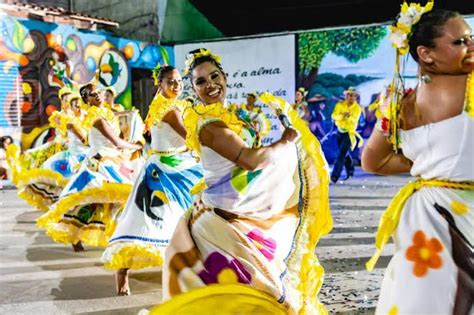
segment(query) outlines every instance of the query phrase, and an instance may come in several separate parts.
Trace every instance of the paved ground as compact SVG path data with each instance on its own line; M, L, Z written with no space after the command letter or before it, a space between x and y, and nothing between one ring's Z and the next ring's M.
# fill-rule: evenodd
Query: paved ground
M32 209L16 196L16 191L11 189L0 190L0 314L136 314L140 309L149 308L161 300L161 273L159 268L132 272L131 281L132 296L116 298L115 293L113 273L105 270L100 263L101 249L87 247L84 253L74 253L71 248L53 242L34 224L35 220L41 213ZM384 270L391 256L392 245L387 246L375 271L369 274L364 268L364 263L374 252L374 236L379 219L390 199L402 185L408 181L409 177L386 177L370 176L357 172L356 177L345 182L330 186L331 208L334 220L334 228L331 234L322 239L317 249L318 256L326 270L326 278L319 297L327 306L331 314L372 314L375 306Z

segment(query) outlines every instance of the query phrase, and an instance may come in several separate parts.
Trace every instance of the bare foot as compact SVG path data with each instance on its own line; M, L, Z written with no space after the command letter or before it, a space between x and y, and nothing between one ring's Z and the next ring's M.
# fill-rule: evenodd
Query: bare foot
M78 243L74 244L72 244L72 245L74 252L83 252L84 250L84 249L81 242L79 241Z
M130 290L128 281L129 269L128 269L122 268L124 269L119 269L116 273L116 283L117 295L119 296L123 296L130 295Z

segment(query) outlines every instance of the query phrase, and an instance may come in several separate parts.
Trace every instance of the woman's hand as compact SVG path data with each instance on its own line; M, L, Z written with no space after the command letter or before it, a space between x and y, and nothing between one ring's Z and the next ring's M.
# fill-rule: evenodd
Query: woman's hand
M281 140L285 142L294 142L294 140L296 140L299 134L298 133L295 129L291 128L285 128L285 129L282 135Z

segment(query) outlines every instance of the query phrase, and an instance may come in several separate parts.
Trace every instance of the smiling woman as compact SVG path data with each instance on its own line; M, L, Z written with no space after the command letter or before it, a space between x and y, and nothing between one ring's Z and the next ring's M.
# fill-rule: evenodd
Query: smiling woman
M289 127L285 129L280 140L267 147L262 147L257 140L252 126L239 118L226 100L226 87L227 79L219 58L206 49L199 49L190 53L187 60L187 68L194 91L202 103L184 111L184 121L187 132L186 143L199 158L204 169L204 189L197 195L194 203L178 224L166 253L163 271L163 298L171 301L156 309L157 314L184 301L191 303L197 295L209 297L208 302L227 296L226 308L245 314L252 313L253 299L258 299L269 313L325 311L324 306L317 300L317 288L322 283L323 269L318 263L314 250L318 238L328 232L332 225L328 204L328 175L325 161L317 141L303 122L286 102L287 110L295 129ZM207 308L216 303L200 303L195 313L206 314L216 310ZM237 296L231 297L229 284L237 285L230 289ZM266 98L277 103L277 98L271 95ZM238 284L247 286L244 291ZM198 287L202 291L192 291Z

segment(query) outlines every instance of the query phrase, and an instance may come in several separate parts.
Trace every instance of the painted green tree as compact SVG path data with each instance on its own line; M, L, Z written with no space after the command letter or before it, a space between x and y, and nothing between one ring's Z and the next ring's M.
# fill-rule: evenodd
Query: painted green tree
M316 79L320 65L323 59L328 53L332 52L338 56L344 57L350 62L355 63L370 56L378 47L381 41L387 35L387 26L379 25L381 26L374 26L338 29L333 30L310 32L299 34L298 42L299 52L299 67L298 86L302 86L308 89Z

